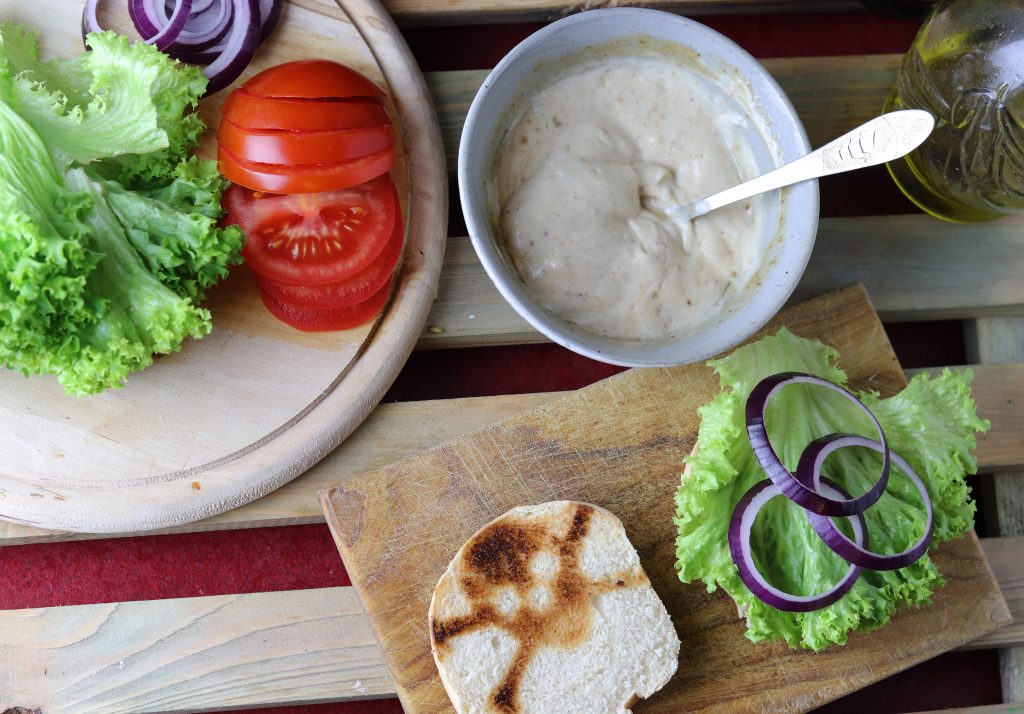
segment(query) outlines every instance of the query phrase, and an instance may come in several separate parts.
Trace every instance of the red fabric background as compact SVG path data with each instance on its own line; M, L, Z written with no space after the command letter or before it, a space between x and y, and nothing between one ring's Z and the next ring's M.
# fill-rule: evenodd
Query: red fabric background
M155 599L347 585L349 581L326 527L317 525L8 547L0 549L0 609ZM390 401L575 389L620 371L548 345L416 353L386 397ZM871 13L852 13L704 16L699 20L731 37L757 57L771 57L903 52L912 40L918 23L888 19ZM824 712L910 712L947 707L1000 702L998 662L994 651L947 654L820 709ZM491 67L517 42L541 26L534 23L496 26L416 29L404 33L425 71ZM822 182L823 216L909 212L913 210L881 172L864 172ZM959 322L886 326L905 367L963 363L965 359ZM394 700L252 710L296 714L380 714L402 711ZM456 207L452 232L460 227Z

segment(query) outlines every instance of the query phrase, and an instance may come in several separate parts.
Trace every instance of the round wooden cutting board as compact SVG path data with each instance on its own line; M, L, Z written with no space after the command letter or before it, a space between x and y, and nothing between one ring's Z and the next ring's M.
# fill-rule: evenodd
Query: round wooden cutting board
M152 530L201 519L247 503L283 485L312 466L356 428L380 400L409 355L425 323L441 269L447 225L447 181L439 128L420 71L389 16L375 0L296 0L285 4L281 22L239 82L266 67L301 58L328 58L351 65L389 89L399 151L392 177L398 186L407 223L403 260L389 305L375 324L338 333L302 333L276 320L263 308L252 274L242 265L208 297L215 329L201 340L188 340L179 353L158 357L151 367L130 377L126 387L87 397L69 397L51 375L27 378L6 369L0 373L0 518L49 529L99 533ZM79 27L83 0L35 0L5 9L4 18L38 28L44 57L70 57L83 51ZM227 89L201 102L200 111L209 128L199 153L212 158L219 105L227 95ZM103 25L133 36L124 0L107 0Z

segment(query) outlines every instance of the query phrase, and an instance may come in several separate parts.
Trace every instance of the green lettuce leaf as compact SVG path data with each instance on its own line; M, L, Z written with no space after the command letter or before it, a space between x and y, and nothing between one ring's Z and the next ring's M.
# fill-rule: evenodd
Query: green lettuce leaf
M751 486L767 477L754 458L745 433L744 405L749 392L763 378L782 371L808 372L845 386L848 378L837 365L837 351L817 341L797 337L782 328L779 332L710 363L719 374L721 390L712 402L701 407L698 452L686 458L687 467L676 495L677 565L682 582L702 581L711 592L721 587L731 595L747 621L747 637L753 641L783 639L791 646L820 650L831 644L845 644L850 630L869 631L886 624L900 605L927 605L934 589L945 583L928 555L908 567L888 572L864 571L852 590L835 604L811 613L788 613L777 610L753 596L739 578L727 542L728 524L736 503ZM880 421L893 451L903 456L925 482L935 510L934 544L960 535L972 527L975 508L963 477L977 468L971 452L975 445L975 432L987 430L989 423L977 417L970 389L971 371L945 371L938 378L919 373L900 394L882 400L875 392L858 395ZM756 563L769 582L789 593L808 595L824 591L841 578L848 565L824 545L810 527L802 509L784 498L776 498L763 509L755 524L751 540ZM859 408L832 392L808 385L794 385L785 388L769 403L766 419L770 438L784 464L792 470L805 446L814 439L835 432L852 432L878 438ZM925 520L920 495L895 466L886 493L865 515L873 551L899 553L920 538ZM864 449L843 449L827 460L824 473L853 493L863 493L878 476L879 455Z
M217 218L209 215L215 203L219 212L219 191L197 185L186 179L178 178L157 193L183 206L192 203L188 208L194 212L183 212L157 198L130 191L114 181L103 181L107 201L149 271L167 286L182 296L198 299L204 298L207 288L226 277L229 264L241 262L240 252L245 237L238 226L218 227Z
M231 184L219 174L216 161L202 160L197 157L191 157L176 164L168 182L141 192L150 197L184 213L199 213L210 218L219 218L222 212L221 198L224 190Z
M5 84L7 101L34 129L61 164L72 161L85 165L101 159L111 159L104 173L125 183L154 181L167 176L195 144L204 127L198 116L185 110L196 105L207 84L199 68L180 64L143 42L131 43L127 38L108 31L88 35L89 51L70 59L39 62L36 32L4 21L0 26L0 76Z
M72 360L53 371L69 393L87 394L112 385L122 384L129 374L151 364L154 353L169 353L179 350L185 337L199 338L211 329L210 313L174 292L149 272L129 241L116 217L107 205L102 185L91 180L81 168L68 171L66 178L68 187L91 198L90 210L83 216L93 229L91 248L103 257L89 275L86 290L100 302L96 320L82 326L79 333L79 350Z
M197 116L187 112L206 87L200 71L172 61L151 47L107 33L88 36L92 50L72 59L40 63L35 32L0 21L0 364L26 374L53 373L70 394L90 394L123 384L128 375L152 363L153 355L177 351L187 337L200 337L211 330L210 314L196 304L209 286L226 275L228 265L239 262L242 235L238 228L218 228L221 194L226 185L212 162L186 157L203 127Z
M51 363L75 348L73 337L81 323L93 319L92 309L96 303L86 294L86 279L101 257L86 246L91 227L81 218L89 206L86 199L67 190L45 146L23 119L0 100L0 277L0 362L27 374L48 371Z

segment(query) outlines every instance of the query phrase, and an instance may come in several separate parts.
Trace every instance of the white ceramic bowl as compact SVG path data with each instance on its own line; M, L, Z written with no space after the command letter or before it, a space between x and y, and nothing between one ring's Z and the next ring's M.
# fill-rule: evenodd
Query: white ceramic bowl
M744 292L718 317L689 334L660 341L641 341L597 336L547 310L530 293L497 242L485 188L502 138L526 105L531 95L576 56L614 42L618 48L636 35L647 46L681 46L696 54L711 73L739 78L752 101L758 124L769 137L754 153L762 173L801 156L811 150L803 127L786 95L762 65L733 42L702 24L668 13L648 9L620 8L585 12L560 20L533 34L511 51L488 76L470 107L461 140L458 161L458 178L461 202L468 230L478 257L498 290L522 317L551 340L587 357L624 366L667 366L701 360L720 353L741 342L762 327L787 301L804 271L812 249L818 221L818 182L810 181L782 190L781 197L766 195L762 204L772 215L764 219L766 252L759 273Z

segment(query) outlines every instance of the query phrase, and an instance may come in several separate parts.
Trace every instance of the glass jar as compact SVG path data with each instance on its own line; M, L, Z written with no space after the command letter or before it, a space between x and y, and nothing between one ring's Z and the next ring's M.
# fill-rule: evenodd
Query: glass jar
M945 220L971 222L993 219L1013 211L1024 210L1024 3L1020 0L941 0L925 22L903 60L894 90L886 103L885 111L916 107L933 113L937 127L923 145L906 157L888 164L889 171L902 191L923 210Z

